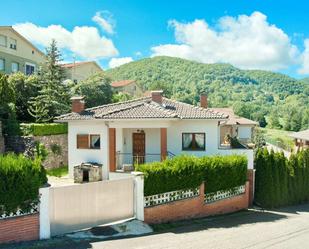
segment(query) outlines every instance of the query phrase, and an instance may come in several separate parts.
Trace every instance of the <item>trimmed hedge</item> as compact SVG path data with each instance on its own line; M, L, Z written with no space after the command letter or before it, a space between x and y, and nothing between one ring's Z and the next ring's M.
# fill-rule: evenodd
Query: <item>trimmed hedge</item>
M204 181L206 186L205 189L205 193L215 192L221 190L229 190L235 187L242 185L246 182L247 172L247 157L238 155L203 157L199 158L194 156L182 155L160 162L156 162L137 166L136 170L144 173L144 192L145 196L157 194L171 191L191 189L198 187Z
M39 188L47 182L46 173L44 169L41 165L40 159L32 160L21 155L9 154L7 155L0 155L0 215L7 213L16 212L19 208L24 211L30 210L33 203L37 203L39 200Z
M309 149L301 151L296 154L292 154L289 159L285 157L283 153L276 153L272 151L270 152L266 149L261 149L256 152L255 163L256 172L255 183L255 201L258 205L269 208L278 207L288 205L304 203L309 201Z
M44 123L40 124L34 123L29 124L23 123L22 125L21 123L21 128L23 135L29 135L38 136L49 135L66 134L68 133L68 129L67 124L59 123Z

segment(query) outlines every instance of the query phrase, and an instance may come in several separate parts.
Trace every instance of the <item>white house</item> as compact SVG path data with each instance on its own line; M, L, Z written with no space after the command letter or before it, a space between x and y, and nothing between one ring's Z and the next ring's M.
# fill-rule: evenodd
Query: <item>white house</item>
M221 146L220 137L221 124L225 126L230 117L227 113L207 108L207 95L201 95L201 106L199 107L169 99L162 96L162 91L153 91L150 96L124 102L111 104L85 109L85 104L82 97L72 98L72 112L58 117L56 122L68 122L69 174L73 178L73 167L84 162L95 162L103 165L103 179L108 179L110 171L120 170L129 165L146 162L159 161L174 155L185 154L192 154L197 156L212 155L243 154L248 157L248 169L253 169L253 151L245 147L241 149L233 149L228 146Z

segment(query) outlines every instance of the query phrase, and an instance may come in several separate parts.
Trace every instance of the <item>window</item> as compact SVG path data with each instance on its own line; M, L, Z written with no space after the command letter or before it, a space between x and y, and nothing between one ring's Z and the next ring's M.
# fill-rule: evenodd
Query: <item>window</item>
M205 150L205 133L183 133L182 136L182 150L195 151L200 151Z
M35 69L35 65L34 64L26 63L25 69L25 73L26 75L30 75L34 73Z
M10 38L10 48L16 50L17 48L17 40L16 39Z
M0 46L2 46L6 47L7 45L7 37L3 35L0 35Z
M92 134L91 135L85 134L78 134L77 137L77 148L80 149L100 149L100 135L96 135Z
M5 60L0 58L0 70L3 71L5 70Z
M90 135L90 148L93 149L100 149L100 135Z
M14 73L18 71L19 71L19 63L13 62L12 61L11 67L11 71Z

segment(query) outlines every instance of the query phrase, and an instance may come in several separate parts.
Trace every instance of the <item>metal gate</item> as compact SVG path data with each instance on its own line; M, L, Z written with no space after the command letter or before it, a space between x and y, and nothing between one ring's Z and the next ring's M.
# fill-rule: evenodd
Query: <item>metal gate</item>
M51 187L49 194L49 204L50 232L52 236L71 232L95 226L130 218L134 216L134 178L124 178L126 179L112 180L76 185L56 187Z

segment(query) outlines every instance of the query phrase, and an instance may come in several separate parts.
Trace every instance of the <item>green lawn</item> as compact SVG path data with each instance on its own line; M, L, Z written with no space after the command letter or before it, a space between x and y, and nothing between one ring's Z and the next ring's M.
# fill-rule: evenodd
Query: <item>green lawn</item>
M51 176L60 177L65 175L68 174L68 166L61 166L63 167L48 169L46 171L48 176Z
M282 130L265 128L259 128L263 131L266 142L277 146L285 150L291 151L290 150L294 147L294 143L292 138L290 137L289 136L290 131L286 131Z

